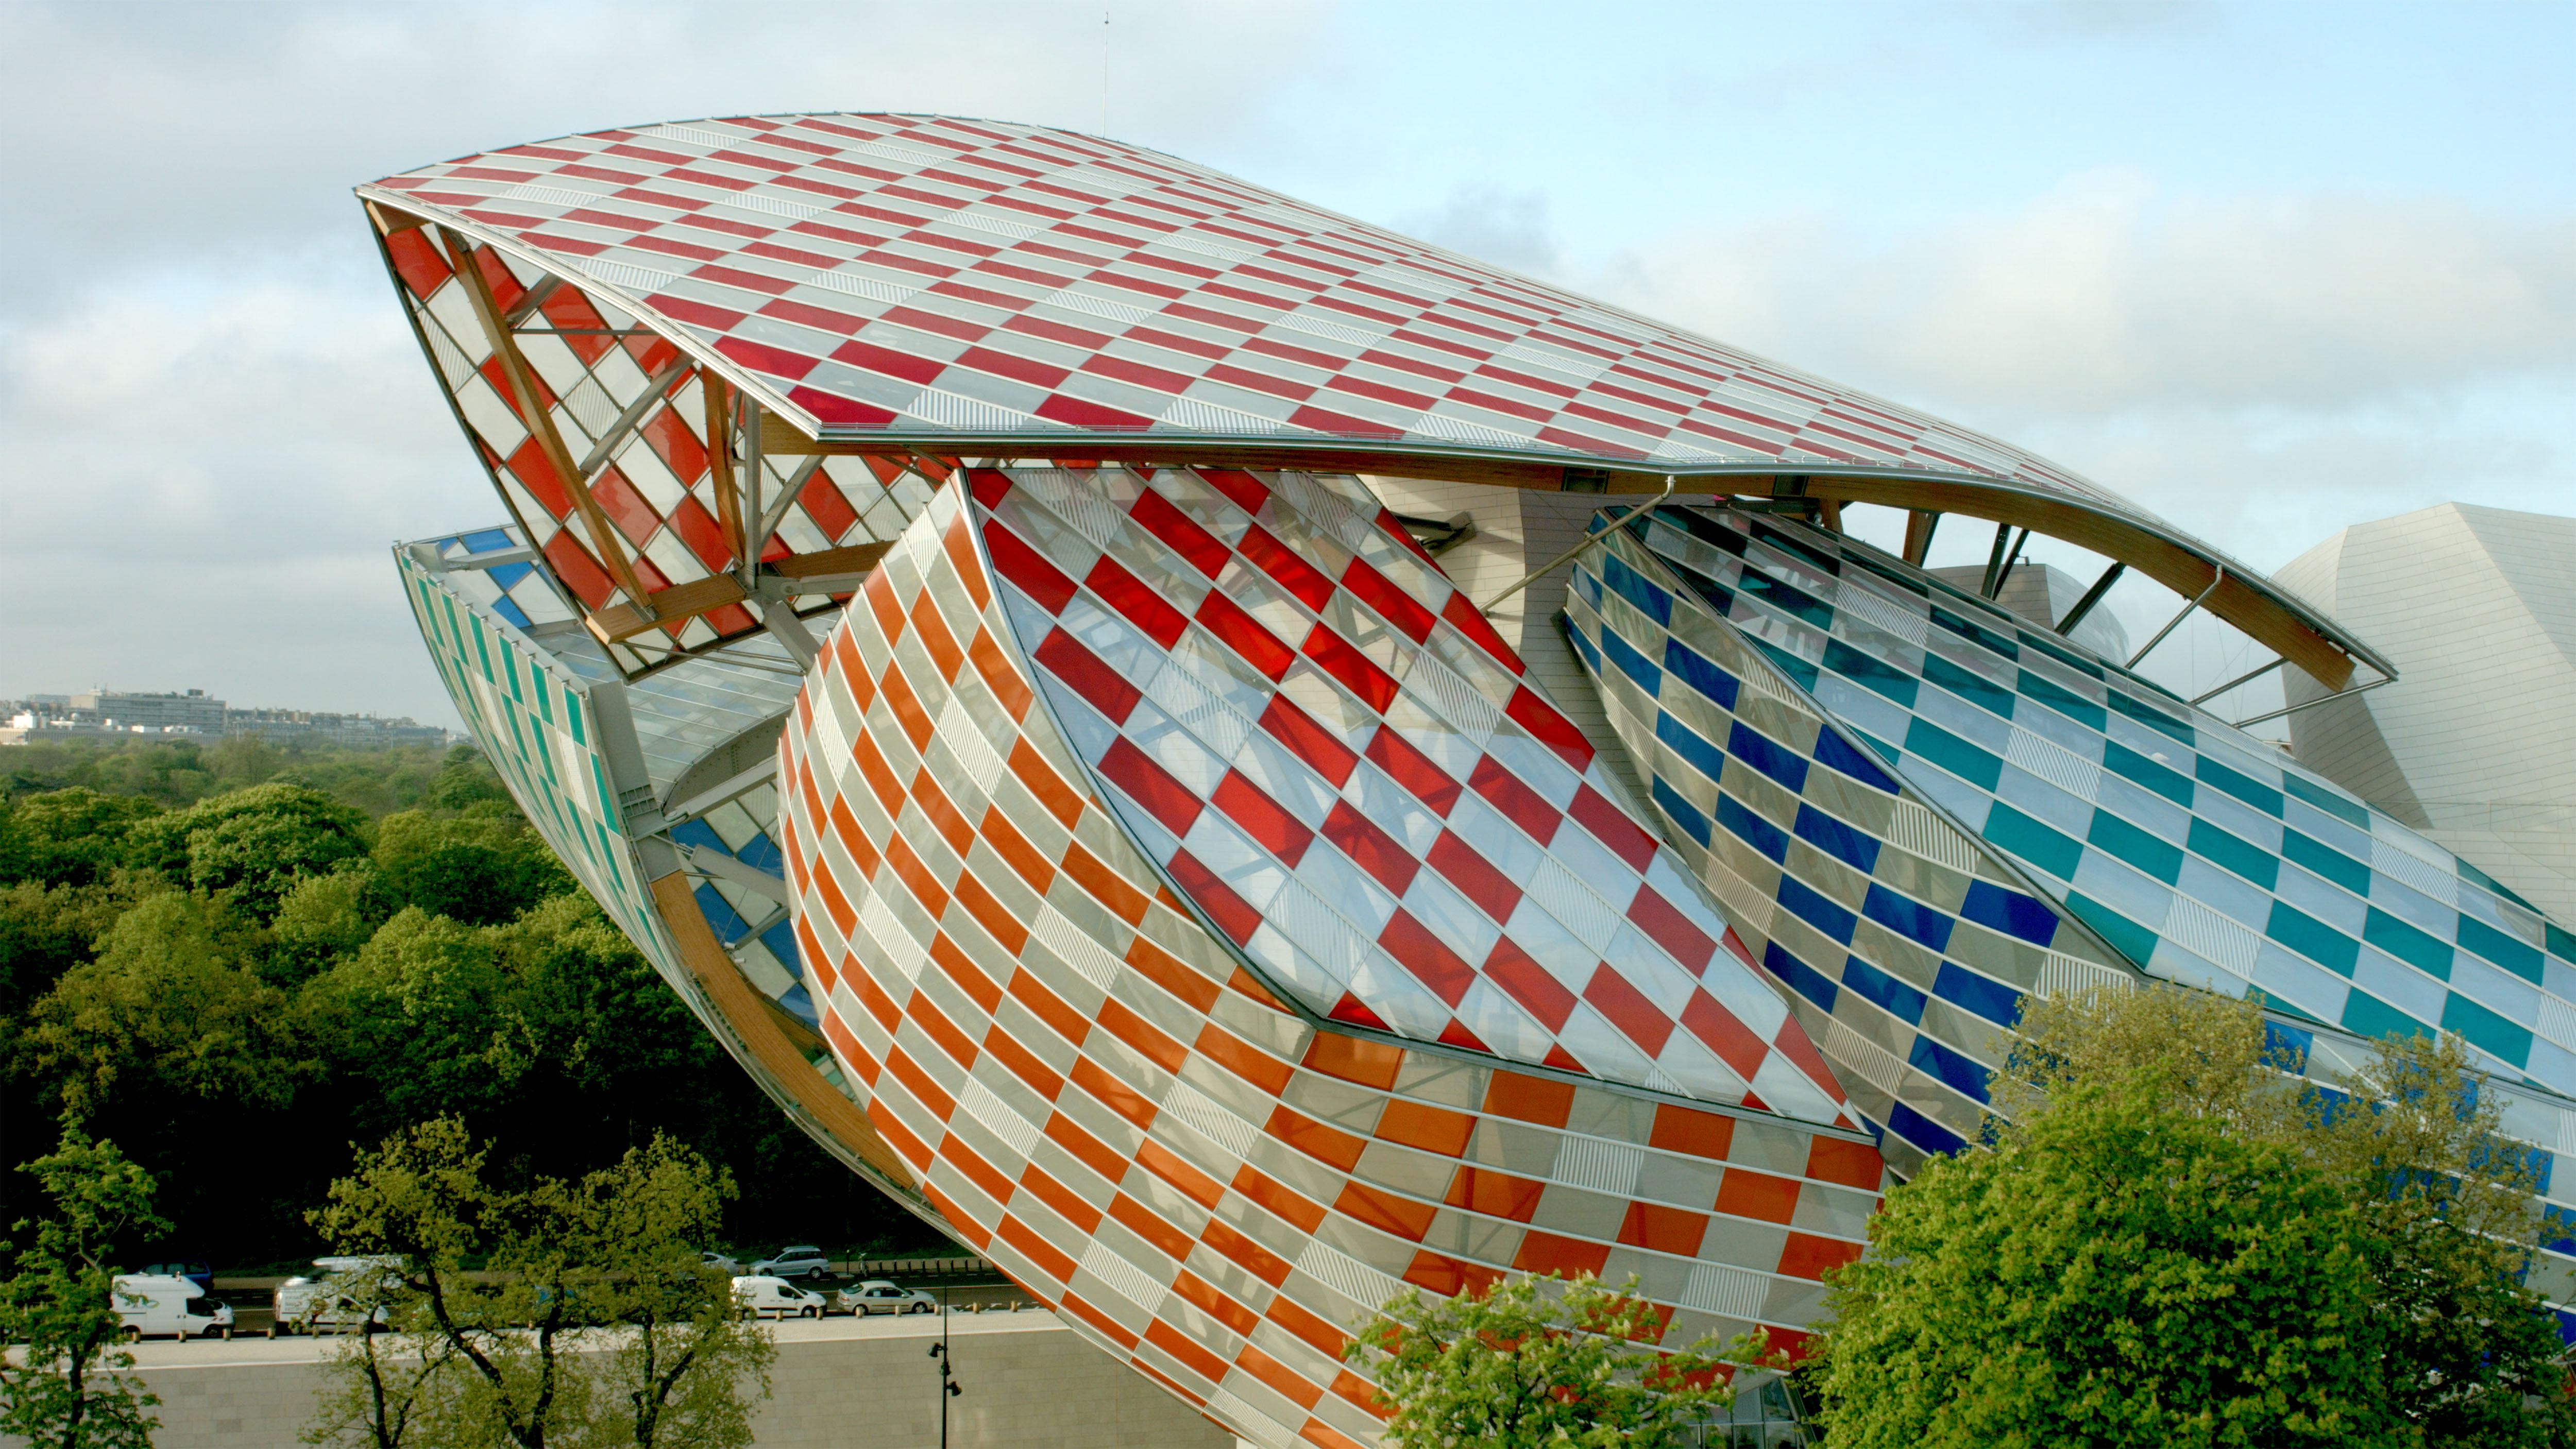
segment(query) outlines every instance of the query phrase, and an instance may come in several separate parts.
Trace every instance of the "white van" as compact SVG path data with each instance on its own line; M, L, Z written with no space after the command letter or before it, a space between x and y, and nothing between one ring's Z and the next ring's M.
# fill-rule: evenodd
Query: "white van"
M126 1336L130 1339L152 1336L231 1338L234 1316L232 1307L207 1299L195 1281L177 1275L120 1275L113 1280L114 1302Z
M779 1277L767 1275L745 1275L732 1278L733 1291L737 1304L752 1317L784 1318L788 1317L821 1318L829 1306L822 1295L800 1288Z
M273 1292L273 1336L298 1332L355 1331L368 1315L359 1310L361 1300L381 1299L384 1290L399 1285L398 1260L388 1258L354 1257L326 1257L314 1260L314 1273L289 1278ZM379 1326L387 1321L389 1314L379 1301L371 1316ZM371 1274L382 1281L370 1283Z

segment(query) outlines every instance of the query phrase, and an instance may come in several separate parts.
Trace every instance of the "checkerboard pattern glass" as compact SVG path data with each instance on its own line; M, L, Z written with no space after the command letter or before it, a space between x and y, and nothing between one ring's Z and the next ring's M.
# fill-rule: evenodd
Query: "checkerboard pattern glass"
M1079 598L1138 597L1057 589L1047 610L1030 595L1040 496L1058 474L973 472L935 498L849 609L798 704L783 749L783 837L803 959L830 1039L884 1134L950 1227L1097 1342L1255 1442L1345 1444L1375 1437L1366 1381L1336 1359L1350 1324L1407 1282L1448 1294L1511 1270L1637 1273L1679 1337L1756 1326L1793 1343L1821 1309L1821 1271L1858 1253L1884 1167L1866 1135L1733 1104L1703 1106L1464 1045L1404 1042L1337 1022L1255 968L1233 907L1184 900L1149 844L1170 830L1081 745L1048 645ZM1221 480L1161 473L1104 482L1122 529L1164 501L1239 559L1256 523L1271 536L1367 521L1333 483L1281 476ZM1220 485L1238 490L1241 528L1219 520ZM1034 552L1009 565L1007 536ZM1138 739L1132 711L1110 733Z
M1878 1045L1895 1046L1877 1012L1911 1027L1938 1000L2006 1026L2014 993L2118 965L2236 996L2248 994L2365 1039L2437 1028L2462 1034L2502 1071L2565 1095L2576 1086L2576 940L2458 858L2267 747L2119 668L1853 540L1738 510L1664 508L1622 530L1579 565L1568 611L1577 641L1639 758L1654 760L1656 802L1670 831L1721 857L1739 930L1760 909L1783 928L1765 959L1798 996ZM1741 699L1794 701L1789 754L1812 733L1834 756L1832 800L1799 797L1786 773L1739 749ZM1978 1062L1904 1059L1958 1089L1945 1120L1954 1134L1983 1095ZM1938 1049L1992 1056L1959 1039ZM1974 868L2000 855L2010 872Z

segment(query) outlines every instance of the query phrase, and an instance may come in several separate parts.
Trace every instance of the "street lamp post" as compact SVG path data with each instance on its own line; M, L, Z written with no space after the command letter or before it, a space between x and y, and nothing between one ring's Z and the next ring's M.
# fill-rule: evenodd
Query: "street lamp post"
M939 1402L940 1449L948 1449L949 1437L948 1400L962 1393L962 1387L954 1381L948 1332L949 1288L943 1286L941 1293L941 1341L928 1349L928 1355L938 1361L940 1379Z

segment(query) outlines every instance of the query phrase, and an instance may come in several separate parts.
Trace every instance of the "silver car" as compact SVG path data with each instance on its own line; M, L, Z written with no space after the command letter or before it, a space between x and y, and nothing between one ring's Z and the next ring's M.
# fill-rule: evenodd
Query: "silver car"
M776 1256L754 1263L749 1271L752 1275L797 1278L829 1273L831 1263L817 1246L797 1245L783 1248Z
M940 1306L938 1299L923 1290L903 1288L888 1280L874 1279L860 1282L841 1289L836 1296L837 1310L864 1316L878 1313L897 1314L936 1312Z

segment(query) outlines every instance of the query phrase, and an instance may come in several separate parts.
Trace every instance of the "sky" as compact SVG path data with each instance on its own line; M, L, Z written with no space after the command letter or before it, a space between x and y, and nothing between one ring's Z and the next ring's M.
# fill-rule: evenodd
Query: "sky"
M49 4L0 5L0 698L89 688L202 689L239 703L455 719L403 607L387 545L501 517L408 333L348 188L437 158L621 123L800 109L942 111L1105 131L1496 262L2009 439L2109 486L2258 568L2278 567L2343 526L2456 500L2563 515L2576 506L2576 4L2026 0L1544 5L1285 0L907 0L903 3ZM2176 686L2214 683L2261 657L2230 630L2188 627L2150 667ZM2140 641L2178 601L2133 578L2110 604ZM1934 563L1983 561L1986 532L1945 530ZM2090 555L2036 541L2030 557L2090 573Z

